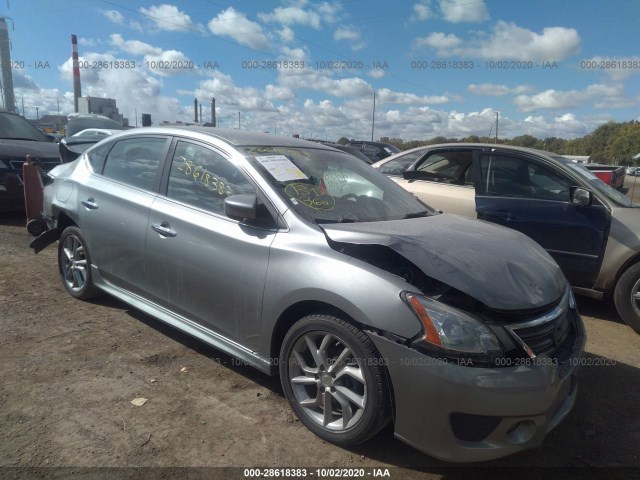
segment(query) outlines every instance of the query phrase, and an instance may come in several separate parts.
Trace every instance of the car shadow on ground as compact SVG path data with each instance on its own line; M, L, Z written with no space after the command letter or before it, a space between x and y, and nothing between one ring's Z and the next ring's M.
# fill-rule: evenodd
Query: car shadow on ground
M576 296L576 301L578 308L578 310L583 318L596 318L599 320L621 324L625 324L618 314L612 300L608 299L604 300L598 300L582 296Z
M600 356L587 353L580 362L578 396L573 410L559 426L548 434L542 446L493 461L461 466L476 469L477 476L495 478L496 469L554 467L583 467L567 472L567 478L580 474L582 478L592 478L583 469L595 467L609 478L611 473L606 468L617 467L622 479L631 467L633 472L640 473L640 460L636 448L640 441L636 420L640 417L640 389L628 387L640 384L640 369ZM415 472L438 474L445 478L458 478L457 474L468 473L466 468L430 457L396 439L393 435L392 424L364 444L344 449L354 454ZM279 396L284 397L279 378L266 375L251 367L234 363L231 357L139 311L132 309L122 302L110 296L104 296L94 301L102 305L126 311L130 316L210 360L221 365ZM603 302L581 299L580 303L583 315L596 316L605 320L620 323L616 313ZM429 411L429 406L425 405L425 416ZM545 471L537 471L542 476Z

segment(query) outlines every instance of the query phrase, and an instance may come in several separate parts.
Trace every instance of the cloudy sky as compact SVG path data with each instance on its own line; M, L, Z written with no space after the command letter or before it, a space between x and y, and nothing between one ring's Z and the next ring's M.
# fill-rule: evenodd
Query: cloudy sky
M246 129L335 140L341 137L371 139L374 95L375 99L375 139L384 136L412 139L495 134L495 118L498 111L500 138L525 134L571 138L585 135L604 122L640 120L640 57L638 46L639 1L635 0L539 0L532 2L505 0L308 0L256 1L192 0L188 1L68 0L63 1L8 0L0 5L0 15L8 17L15 93L19 110L31 119L42 113L65 114L74 111L70 35L78 35L83 95L115 98L120 110L134 126L143 112L151 114L153 123L194 120L193 99L199 98L205 120L210 118L210 98L216 97L218 126Z

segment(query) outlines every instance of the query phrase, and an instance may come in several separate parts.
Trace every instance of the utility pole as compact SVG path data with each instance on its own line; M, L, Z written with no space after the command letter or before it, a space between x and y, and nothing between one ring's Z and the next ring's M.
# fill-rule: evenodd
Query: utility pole
M373 104L372 121L371 140L372 142L374 139L374 135L375 115L375 91L374 89L373 96Z
M495 142L497 145L498 141L498 116L499 114L497 110L496 113L496 120L495 137Z
M138 108L134 109L135 121L135 126L138 127L138 120L137 113L137 109Z

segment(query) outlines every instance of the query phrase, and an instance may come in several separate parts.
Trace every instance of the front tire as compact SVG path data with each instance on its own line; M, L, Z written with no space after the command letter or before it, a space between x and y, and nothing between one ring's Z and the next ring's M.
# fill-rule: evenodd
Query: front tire
M614 292L614 302L617 310L623 321L633 329L636 333L640 334L640 263L632 266L625 271L617 281Z
M59 270L62 282L67 292L75 298L82 300L87 300L96 296L99 294L99 290L94 286L91 273L91 258L88 250L86 241L80 229L76 227L67 227L63 232L59 240L58 253L58 260Z
M287 333L281 349L279 369L284 392L296 415L307 428L320 437L335 444L346 446L362 443L380 431L389 421L390 404L384 363L368 336L354 326L336 317L327 315L310 315L296 322Z

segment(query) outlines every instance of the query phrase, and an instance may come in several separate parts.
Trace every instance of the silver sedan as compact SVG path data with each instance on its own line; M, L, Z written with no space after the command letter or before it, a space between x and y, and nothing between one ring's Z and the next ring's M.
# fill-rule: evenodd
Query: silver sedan
M285 395L302 423L320 437L340 445L355 445L372 437L393 420L397 437L430 455L451 461L487 460L540 445L546 434L570 412L577 394L575 371L583 351L585 333L570 288L557 265L541 247L518 232L483 222L438 213L358 159L325 146L296 139L240 131L194 127L135 129L104 139L73 162L54 169L45 191L44 210L50 229L31 243L36 252L58 240L59 271L66 292L83 301L105 292L271 375L280 375Z

